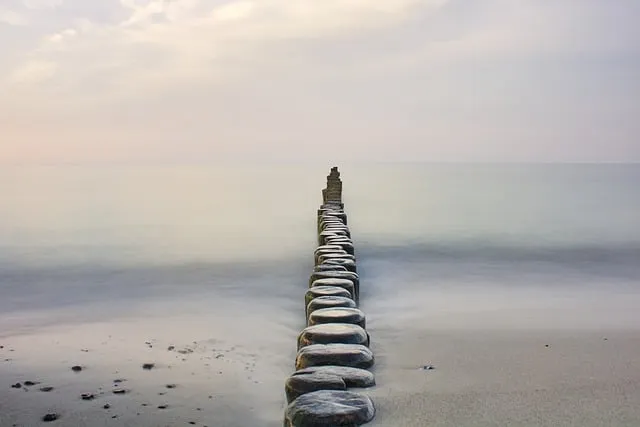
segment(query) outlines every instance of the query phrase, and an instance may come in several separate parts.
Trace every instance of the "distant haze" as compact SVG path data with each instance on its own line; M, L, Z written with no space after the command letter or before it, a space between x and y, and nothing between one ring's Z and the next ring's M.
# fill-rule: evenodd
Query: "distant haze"
M0 0L0 163L179 162L232 160L371 161L640 161L640 0L59 0Z

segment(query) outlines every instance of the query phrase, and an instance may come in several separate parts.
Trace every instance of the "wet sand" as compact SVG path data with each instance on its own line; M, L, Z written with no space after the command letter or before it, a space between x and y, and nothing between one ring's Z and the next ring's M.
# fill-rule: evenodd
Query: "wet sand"
M220 295L209 296L174 303L150 301L148 307L136 316L78 324L68 323L10 333L4 330L0 337L0 426L25 426L42 425L41 417L48 413L58 413L61 419L50 424L65 426L181 426L185 425L214 426L281 425L284 406L283 378L293 369L295 347L291 338L299 327L294 317L279 318L269 314L269 299L264 299L264 306L252 307L249 314L241 300ZM85 393L93 393L96 399L84 400L80 397ZM144 363L154 363L153 369L143 369ZM71 367L77 365L83 368L81 372L73 372ZM127 390L125 394L113 394L116 388ZM39 389L48 386L55 388L45 393ZM25 381L39 382L33 386L24 386ZM10 387L21 382L22 388Z
M293 369L295 339L303 320L298 310L304 287L298 294L263 299L249 309L243 299L221 294L183 298L176 302L152 300L135 316L77 324L69 322L1 333L0 340L0 426L42 426L41 416L52 411L62 417L51 425L74 426L171 426L196 425L213 427L280 426L285 405L283 382ZM584 299L575 298L573 312L567 308L567 317L583 328L568 328L569 322L555 319L542 298L535 303L546 309L524 308L527 291L509 296L509 309L490 306L480 298L481 293L464 295L478 303L474 312L456 292L413 292L422 310L404 298L401 287L387 298L373 298L377 288L373 285L364 296L376 365L374 369L378 385L369 392L378 408L372 427L410 426L640 426L640 330L632 328L596 327L605 315L614 320L614 305L601 304L601 313L590 317ZM619 301L618 317L638 301L627 295L628 308ZM30 380L41 384L14 389L10 386ZM12 324L38 316L22 313ZM93 401L81 400L82 393L95 393ZM446 300L456 299L460 303L456 312ZM78 374L70 370L75 364L84 367ZM143 363L154 363L153 370L142 369ZM124 388L128 393L115 395L114 388ZM42 386L55 387L51 392L39 391ZM11 324L9 316L3 316L4 324ZM495 293L486 301L499 299ZM433 364L434 370L420 369ZM384 285L383 276L376 283Z
M284 407L283 378L289 373L292 350L282 342L255 346L214 339L191 341L183 332L182 339L171 340L147 338L137 330L120 336L109 335L108 331L126 331L126 325L115 322L71 327L60 326L34 334L2 338L1 358L0 426L30 426L43 424L39 417L51 411L62 416L54 425L73 426L164 426L195 425L214 427L255 425L280 426ZM373 346L377 359L375 370L378 386L368 392L376 402L377 415L371 426L484 426L507 425L534 426L640 426L640 332L613 330L592 331L454 330L425 331L381 327L379 323L369 329L376 340ZM13 389L10 385L28 380L37 381L37 385ZM82 393L95 393L95 399L86 402L80 398ZM84 368L80 373L71 372L70 367L77 364ZM155 363L153 370L143 370L142 363ZM126 389L125 395L112 394L115 388ZM51 392L39 391L44 386L54 386ZM26 350L35 346L41 349L37 354ZM176 332L166 323L166 335ZM433 365L433 370L420 369L425 365Z
M458 330L402 333L380 328L373 331L384 344L376 345L378 386L372 393L378 412L373 426L487 426L507 425L530 426L640 426L640 331L496 331L480 330L468 332ZM425 364L434 364L435 370L422 370L417 368Z

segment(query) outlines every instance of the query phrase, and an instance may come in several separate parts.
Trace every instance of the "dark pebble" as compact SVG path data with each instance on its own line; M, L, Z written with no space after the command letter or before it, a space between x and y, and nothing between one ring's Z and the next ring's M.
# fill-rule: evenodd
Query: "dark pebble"
M81 399L84 400L91 400L95 399L95 395L91 393L85 393L81 395Z
M163 405L159 405L158 408L159 409L167 409L168 407L168 405L164 404Z
M20 383L16 383L10 386L13 388L19 389L22 388L22 384Z
M550 347L550 345L546 344L545 346L546 348Z
M49 392L53 390L55 388L51 386L44 386L46 387L41 387L39 390L42 392Z
M113 390L113 393L116 394L124 394L128 391L127 390L119 388L117 388Z
M191 422L188 422L188 424L194 425L197 423L193 421L189 421Z
M118 417L117 415L114 415L110 418L114 419Z
M40 384L39 382L33 381L25 381L24 384L26 386L34 386Z
M113 380L113 382L117 384L126 381L125 379L117 379Z
M425 365L420 368L423 370L434 370L435 368L435 366L431 365Z
M153 363L146 363L142 365L142 368L146 370L150 370L154 368L155 366L155 364Z
M171 389L173 389L177 387L176 384L168 384L167 383L166 388Z
M106 404L102 407L105 409L110 409L111 405L107 403L108 404Z
M49 413L45 415L44 415L42 419L45 422L49 422L56 421L58 418L59 420L59 415L55 413Z
M168 351L173 351L175 348L176 347L172 345L168 347Z
M72 367L71 366L71 370L74 372L78 372L82 371L83 368L81 366L77 365Z

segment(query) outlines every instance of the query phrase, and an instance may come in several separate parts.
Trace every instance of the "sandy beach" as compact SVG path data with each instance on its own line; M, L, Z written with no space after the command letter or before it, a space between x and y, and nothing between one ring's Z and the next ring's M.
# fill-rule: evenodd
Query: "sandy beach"
M507 425L530 426L637 426L640 422L640 333L636 331L516 331L482 331L466 332L453 330L434 333L415 333L410 335L413 345L397 336L377 347L378 363L377 377L380 385L373 393L378 411L374 426L490 426ZM436 364L436 370L420 370L415 368L425 361Z
M161 300L149 304L135 316L108 321L38 327L1 337L2 381L0 426L40 426L43 414L54 412L60 415L57 426L167 426L196 425L213 427L280 426L284 407L283 380L291 373L295 339L303 315L295 310L296 298L263 299L262 310L258 304L240 318L232 313L243 313L243 302L230 294L178 300L176 304ZM525 298L510 298L519 317L511 310L482 305L483 314L445 315L436 309L443 299L425 297L422 311L408 304L402 315L392 317L388 311L395 310L396 297L378 301L371 289L364 298L376 361L375 371L378 386L369 391L378 410L373 426L493 426L500 425L543 426L637 426L640 419L640 330L615 328L615 319L624 319L625 303L617 301L618 312L609 312L610 326L594 329L596 322L608 326L601 318L588 317L585 300L575 300L580 307L567 313L574 320L550 328L552 312L524 306ZM291 314L270 317L274 305ZM636 297L626 297L628 310L638 302ZM96 395L90 402L80 399L84 392ZM76 374L69 368L80 364L84 369ZM153 370L142 369L143 363L154 363ZM123 395L112 394L117 387L127 391ZM48 393L39 390L48 385L55 388ZM26 380L40 383L32 386L24 386ZM18 382L24 385L19 389L9 387ZM434 370L420 369L431 364ZM601 304L602 310L615 308Z
M177 316L163 316L159 313L169 308L158 303L142 317L73 325L58 325L16 335L5 335L0 339L1 379L3 386L0 395L0 426L29 426L41 424L41 418L48 413L59 414L56 426L171 426L190 425L210 426L277 425L283 410L282 380L294 352L282 338L293 332L270 321L262 321L262 328L279 331L271 336L256 333L251 323L235 322L236 326L224 327L233 317L232 310L242 311L242 305L226 301L229 310L216 310L218 315L207 315L204 310ZM91 400L83 400L81 396L87 393L95 395ZM72 366L82 366L82 372L72 372ZM53 387L52 391L42 392L41 387ZM32 386L24 386L25 381L38 382ZM142 367L147 363L154 364L150 370ZM117 389L124 390L125 394L113 394ZM23 384L20 388L9 387L17 383Z

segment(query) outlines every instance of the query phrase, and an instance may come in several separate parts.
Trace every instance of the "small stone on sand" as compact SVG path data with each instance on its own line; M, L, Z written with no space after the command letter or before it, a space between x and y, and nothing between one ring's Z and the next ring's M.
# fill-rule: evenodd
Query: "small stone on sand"
M45 415L44 415L42 419L45 422L49 422L56 421L59 417L59 415L55 413L49 413Z
M71 366L71 370L74 372L78 372L82 371L83 368L81 366L77 365L76 365L72 367Z
M146 363L142 365L142 368L146 370L150 370L154 368L155 366L155 364L153 363Z

